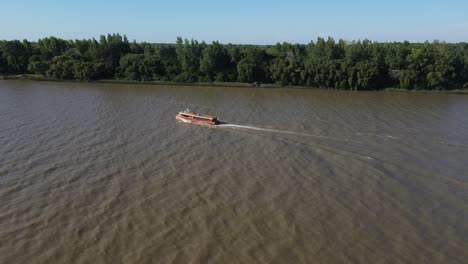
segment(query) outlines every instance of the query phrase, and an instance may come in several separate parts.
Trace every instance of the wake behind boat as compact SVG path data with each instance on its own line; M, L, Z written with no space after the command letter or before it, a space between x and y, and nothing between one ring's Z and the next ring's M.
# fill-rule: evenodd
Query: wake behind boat
M176 115L176 120L180 122L191 123L195 123L209 125L217 125L220 123L218 119L214 116L204 115L190 111L188 108L187 110L179 112Z

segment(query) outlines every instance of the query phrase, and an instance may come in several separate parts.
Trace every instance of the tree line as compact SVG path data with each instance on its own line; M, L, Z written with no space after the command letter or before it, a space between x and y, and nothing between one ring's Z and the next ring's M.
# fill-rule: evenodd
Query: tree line
M298 44L282 43L266 46L222 44L216 41L209 44L192 40L177 38L176 44L158 44L129 42L125 35L109 34L96 39L80 40L66 40L54 37L50 37L31 42L24 40L0 41L0 73L13 74L21 74L25 73L38 74L53 79L79 80L118 79L145 81L270 83L286 86L320 87L353 90L370 90L397 87L410 90L423 90L468 88L468 43L451 43L437 42L414 43L404 42L380 43L367 40L348 42L341 40L319 38L307 44Z

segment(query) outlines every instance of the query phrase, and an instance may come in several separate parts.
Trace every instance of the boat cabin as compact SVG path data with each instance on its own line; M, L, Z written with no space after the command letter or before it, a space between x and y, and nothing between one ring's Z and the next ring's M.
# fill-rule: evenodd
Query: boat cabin
M176 116L178 120L186 122L196 123L200 123L214 125L218 124L219 122L215 116L204 115L197 113L189 111L182 111L184 112L179 112Z

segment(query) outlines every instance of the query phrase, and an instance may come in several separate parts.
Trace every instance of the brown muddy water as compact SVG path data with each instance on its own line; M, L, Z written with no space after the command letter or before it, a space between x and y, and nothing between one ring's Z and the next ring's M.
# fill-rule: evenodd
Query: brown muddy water
M160 86L10 81L0 81L0 263L466 263L468 256L468 95L369 92ZM216 128L175 122L175 113L186 108L203 113L216 115L230 124Z

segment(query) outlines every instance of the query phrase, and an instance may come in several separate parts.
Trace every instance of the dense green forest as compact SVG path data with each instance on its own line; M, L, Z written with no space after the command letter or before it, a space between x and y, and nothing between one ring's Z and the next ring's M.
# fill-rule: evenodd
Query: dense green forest
M39 74L52 79L89 80L104 79L117 79L149 81L204 82L227 82L272 83L284 86L320 87L357 90L369 90L396 87L412 90L423 90L468 88L468 43L459 43L455 44L438 42L428 43L378 43L367 40L350 42L319 38L305 45L284 43L268 46L240 45L201 42L178 38L175 44L156 44L129 42L125 35L110 34L99 39L81 40L67 40L51 37L32 42L25 40L0 41L0 74Z

